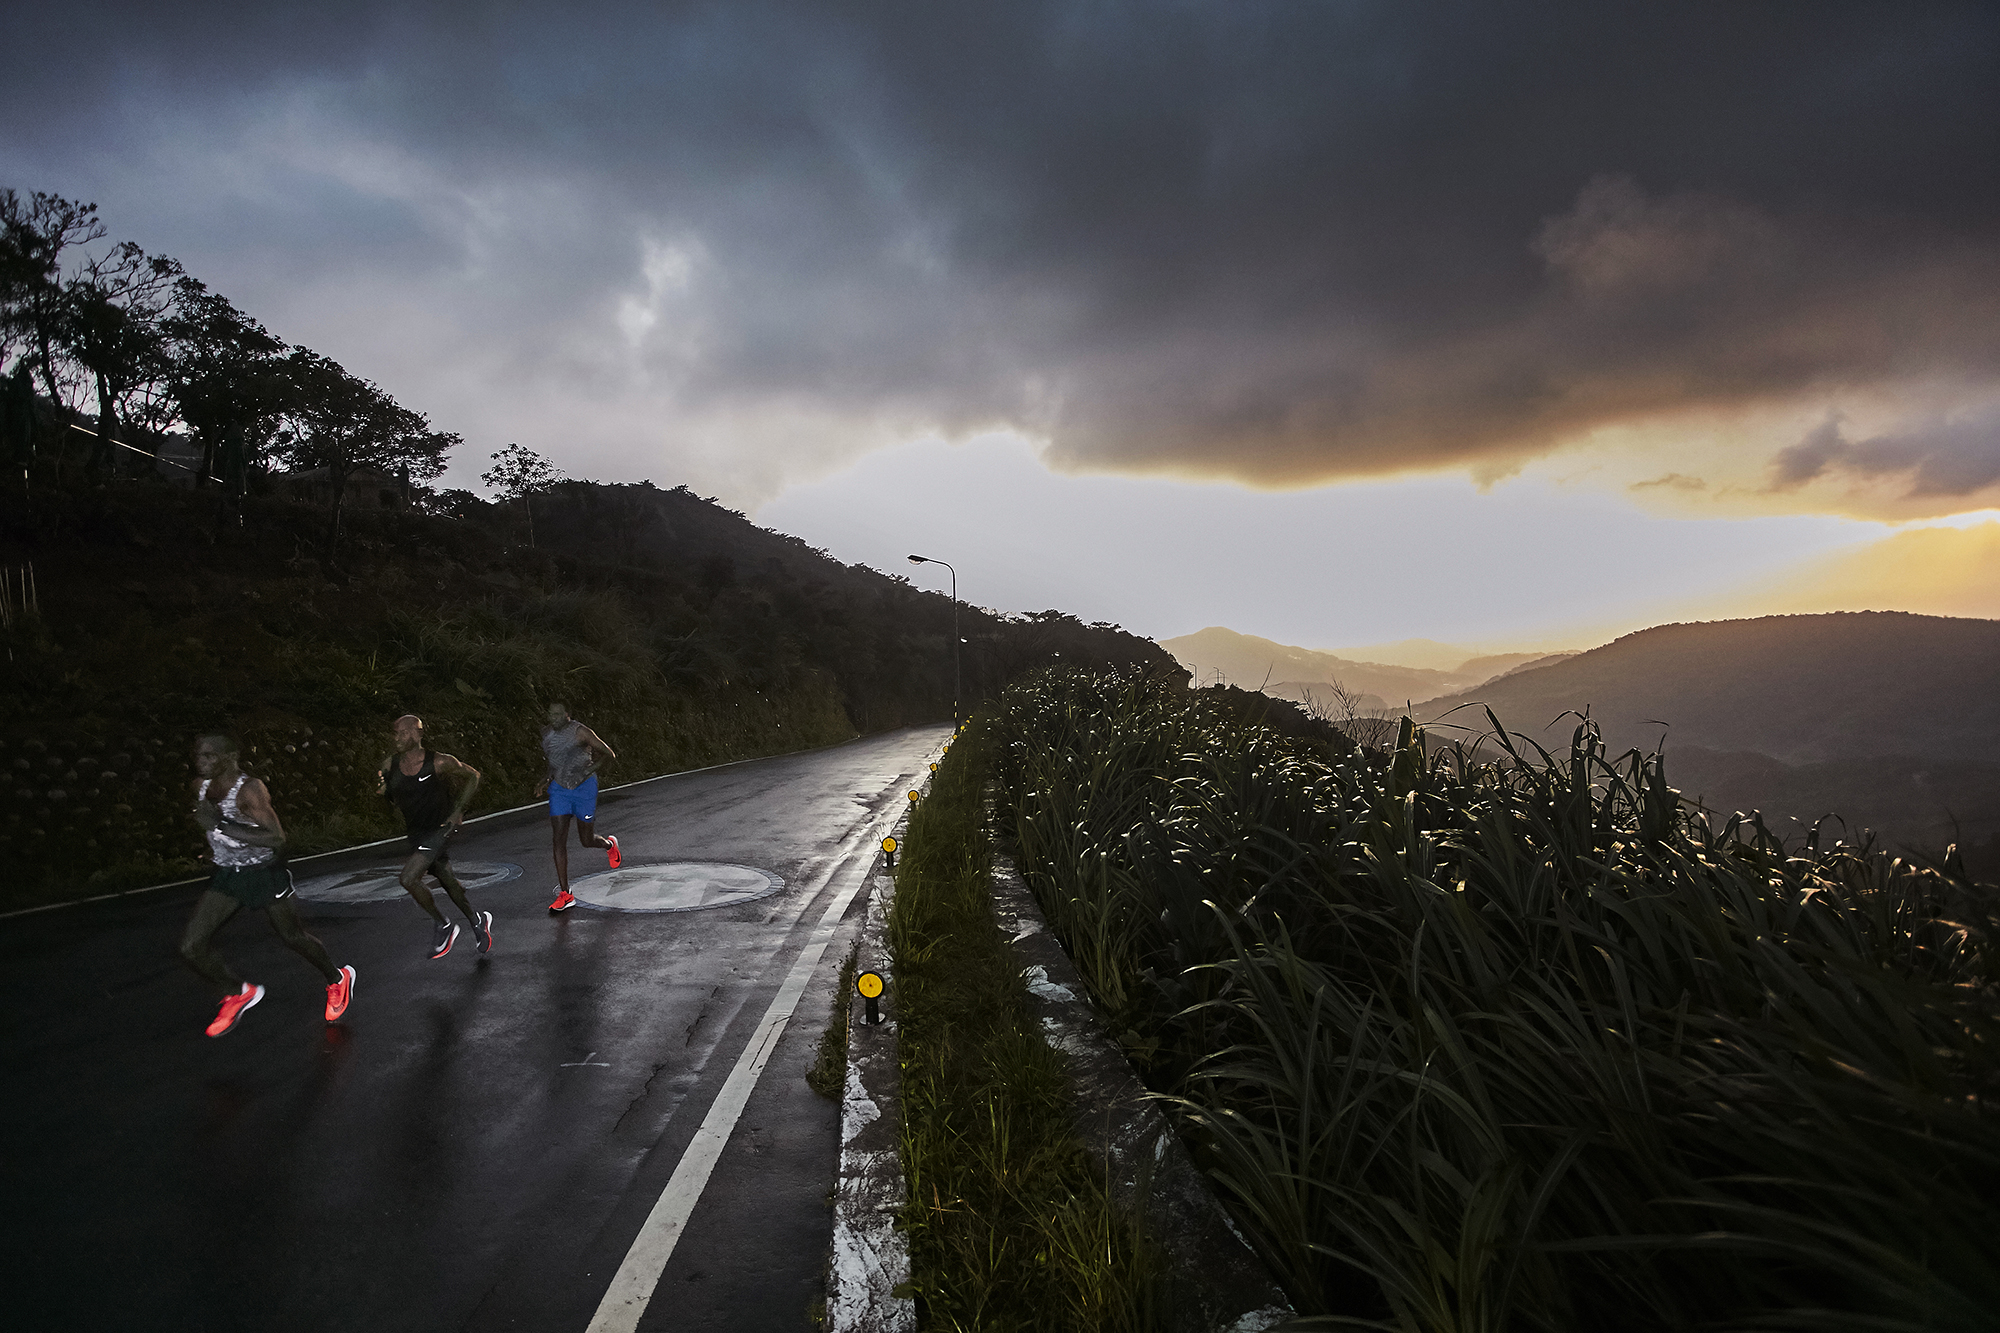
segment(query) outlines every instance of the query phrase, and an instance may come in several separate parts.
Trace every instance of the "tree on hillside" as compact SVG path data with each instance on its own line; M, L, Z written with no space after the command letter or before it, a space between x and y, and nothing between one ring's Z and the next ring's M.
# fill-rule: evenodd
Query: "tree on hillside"
M495 465L480 476L482 484L492 488L505 500L521 500L526 508L531 548L535 545L532 500L533 494L564 479L562 475L546 458L518 443L512 443L490 456Z
M48 395L53 402L68 404L75 379L59 375L58 353L66 303L61 274L63 251L101 238L107 233L94 204L82 204L38 191L24 201L13 189L0 190L0 353L11 353L15 342L24 344L23 357L41 372Z
M363 468L407 480L427 481L443 473L446 453L462 441L454 434L432 431L425 416L398 404L375 384L352 375L337 363L305 348L295 348L284 362L290 389L286 426L277 439L275 455L294 471L324 470L332 486L333 510L327 550L331 560L337 547L346 488L350 479Z
M197 485L206 485L212 477L221 477L226 490L239 498L250 466L270 449L281 420L294 396L284 357L289 348L254 319L192 277L182 276L175 285L173 313L160 321L170 357L172 413L193 432L202 449Z
M106 466L118 470L117 447L123 441L122 416L127 398L144 386L161 384L167 377L167 349L162 324L176 280L183 276L179 263L165 256L148 256L136 243L124 242L105 255L88 258L63 288L58 337L69 356L93 377L98 409L98 433L88 466L93 476Z

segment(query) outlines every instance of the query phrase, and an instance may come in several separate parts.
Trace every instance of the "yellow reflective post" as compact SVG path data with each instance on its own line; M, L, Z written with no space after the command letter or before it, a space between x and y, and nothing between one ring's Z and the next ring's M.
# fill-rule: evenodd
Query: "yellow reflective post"
M883 979L878 973L871 971L864 971L856 979L856 989L863 998L865 1007L865 1022L870 1025L879 1024L882 1020L877 1006L884 989Z
M885 856L885 867L893 870L895 854L898 845L894 836L883 838L881 846Z
M914 804L920 800L920 795L918 791L913 789L907 793L908 800Z

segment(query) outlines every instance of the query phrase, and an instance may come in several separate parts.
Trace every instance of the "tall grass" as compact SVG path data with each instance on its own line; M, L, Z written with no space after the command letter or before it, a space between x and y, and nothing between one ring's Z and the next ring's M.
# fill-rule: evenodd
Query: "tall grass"
M1999 1086L1993 895L1951 872L1813 838L1789 851L1753 817L1716 825L1678 803L1658 755L1609 756L1587 720L1561 755L1524 746L1488 718L1501 761L1475 764L1462 746L1431 747L1406 719L1391 755L1283 739L1165 681L1053 671L1010 690L997 721L1004 803L1027 877L1094 990L1299 1307L1325 1323L1419 1331L1630 1328L1991 1329L2000 1297L1993 1237L2000 1234L2000 1130L1988 1108Z
M908 827L887 934L895 962L890 1011L898 1016L902 1111L902 1154L910 1201L904 1212L920 1326L928 1330L1143 1330L1166 1326L1164 1278L1153 1250L1109 1202L1101 1167L1093 1167L1076 1136L1064 1056L1046 1045L1032 1016L1016 961L994 923L983 800L989 746L978 722L941 762L928 800L915 812Z

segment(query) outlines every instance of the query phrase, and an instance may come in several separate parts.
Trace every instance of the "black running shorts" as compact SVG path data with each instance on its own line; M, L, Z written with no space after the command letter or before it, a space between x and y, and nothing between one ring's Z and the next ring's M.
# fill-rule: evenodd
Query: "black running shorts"
M411 853L427 855L429 865L442 865L449 864L448 842L456 830L446 824L424 832L407 834L407 842Z
M264 909L281 899L292 896L294 888L290 871L273 863L245 867L214 867L208 887L252 909Z

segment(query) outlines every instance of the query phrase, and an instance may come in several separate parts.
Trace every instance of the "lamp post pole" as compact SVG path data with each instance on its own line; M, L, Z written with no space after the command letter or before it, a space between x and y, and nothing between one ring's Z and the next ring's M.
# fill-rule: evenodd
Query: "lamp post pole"
M952 613L952 649L954 672L953 722L955 729L960 720L961 679L959 657L960 640L956 592L955 569L949 562L919 555L912 554L907 558L914 564L935 563L944 565L950 574Z

